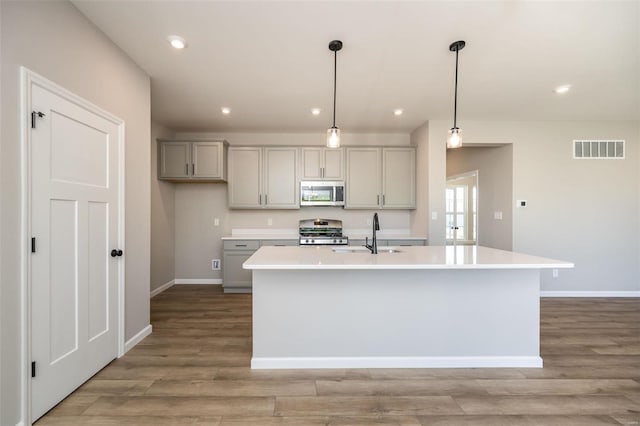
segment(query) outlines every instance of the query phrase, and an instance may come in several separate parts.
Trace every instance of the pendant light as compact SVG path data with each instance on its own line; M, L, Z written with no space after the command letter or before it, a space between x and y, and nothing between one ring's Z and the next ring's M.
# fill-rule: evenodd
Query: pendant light
M327 130L327 147L332 148L338 148L340 145L340 129L336 126L335 122L336 106L336 90L337 68L337 51L341 50L343 43L339 40L334 40L329 43L329 49L334 52L334 79L333 102L333 123L332 127Z
M453 43L449 45L449 50L456 53L455 81L454 108L454 116L453 127L449 130L448 134L447 143L447 148L457 148L462 146L462 135L461 131L457 126L457 97L458 75L458 52L465 47L465 41L460 40Z

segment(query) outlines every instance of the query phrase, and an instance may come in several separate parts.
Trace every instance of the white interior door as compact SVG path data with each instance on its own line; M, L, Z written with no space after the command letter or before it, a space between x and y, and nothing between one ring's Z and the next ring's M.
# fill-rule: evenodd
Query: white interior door
M36 250L31 255L31 350L36 372L31 388L32 422L41 416L118 355L118 292L120 260L117 250L122 248L119 239L119 184L120 156L119 125L40 86L32 84L31 103L34 110L45 114L36 120L36 128L31 131L31 228ZM110 256L112 249L116 249L115 257Z

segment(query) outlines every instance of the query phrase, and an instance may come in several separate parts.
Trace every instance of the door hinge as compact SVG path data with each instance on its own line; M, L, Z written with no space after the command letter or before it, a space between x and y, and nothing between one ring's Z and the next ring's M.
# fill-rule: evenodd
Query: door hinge
M31 114L31 128L34 129L36 128L36 117L42 118L46 115L45 114L39 111L33 111Z
M31 377L34 378L36 377L36 362L34 361L32 361L31 366Z
M31 253L35 253L36 251L36 239L37 238L33 237L31 239Z

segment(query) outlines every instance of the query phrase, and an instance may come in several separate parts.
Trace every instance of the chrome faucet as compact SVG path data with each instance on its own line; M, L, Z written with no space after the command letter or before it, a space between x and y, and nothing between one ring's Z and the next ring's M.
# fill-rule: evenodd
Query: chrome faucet
M368 243L368 237L366 237L365 242L365 247L370 250L372 254L378 254L377 242L376 231L380 230L379 222L377 213L374 213L373 220L372 240L372 244L370 246Z

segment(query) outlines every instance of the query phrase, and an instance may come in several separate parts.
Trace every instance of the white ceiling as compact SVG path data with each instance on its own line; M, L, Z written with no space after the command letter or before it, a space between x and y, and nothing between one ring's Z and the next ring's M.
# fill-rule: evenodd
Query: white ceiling
M338 55L337 126L346 132L410 132L428 119L452 119L455 54L447 50L450 43L463 38L468 45L460 52L458 117L461 128L466 120L615 120L640 118L640 2L636 1L470 1L149 1L75 0L74 5L93 22L151 76L152 118L177 131L276 132L324 131L332 122L333 53L328 50L329 41L340 38L345 45ZM170 47L165 38L173 33L186 38L189 47L179 52ZM570 83L574 88L563 97L552 92L553 87ZM222 116L220 106L232 107L232 115ZM396 118L392 113L393 108L404 108L405 114ZM311 107L323 108L321 116L311 116Z

